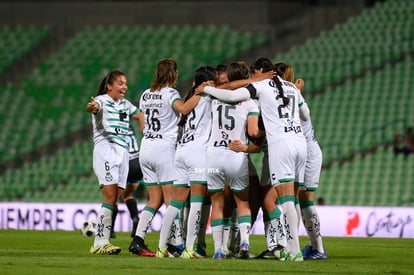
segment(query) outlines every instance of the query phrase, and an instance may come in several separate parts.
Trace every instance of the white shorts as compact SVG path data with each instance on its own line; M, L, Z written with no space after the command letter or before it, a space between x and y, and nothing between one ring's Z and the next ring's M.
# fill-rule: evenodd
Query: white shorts
M129 153L127 149L115 143L104 141L102 141L95 145L93 151L93 168L96 175L99 181L100 186L106 185L117 184L119 188L125 189L126 185L129 167Z
M139 157L141 168L143 175L143 181L146 186L161 184L172 184L175 179L176 179L174 165L175 147L171 146L163 146L158 143L158 141L153 141L152 144L147 142L145 147L141 145L140 153L140 157Z
M223 191L226 183L228 182L232 191L239 192L246 190L249 184L248 179L249 175L247 153L237 153L230 150L211 150L207 152L207 172L208 192L216 192Z
M307 157L305 171L304 182L304 186L301 187L301 190L305 190L314 191L318 189L318 183L320 178L322 163L322 152L317 142L311 141L307 143Z
M196 149L194 148L179 149L176 151L175 158L175 170L177 178L174 182L174 186L190 186L191 183L206 184L207 182L207 175L206 170L207 164L206 147Z
M299 186L303 185L307 152L307 148L305 139L291 139L289 140L282 140L268 145L269 159L269 167L271 184L274 186L294 181Z

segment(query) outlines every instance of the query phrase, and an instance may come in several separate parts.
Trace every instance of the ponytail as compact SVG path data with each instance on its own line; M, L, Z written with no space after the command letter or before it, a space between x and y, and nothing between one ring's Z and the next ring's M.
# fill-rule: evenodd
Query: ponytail
M279 93L279 95L282 99L283 103L283 107L286 107L289 103L290 102L289 98L284 95L284 93L283 88L278 76L275 76L273 79L278 89Z
M259 57L261 58L256 59L254 63L252 64L252 68L257 70L262 69L262 72L267 72L272 70L276 70L273 64L270 60L270 59L263 57ZM288 105L289 103L289 98L284 95L284 91L283 90L282 85L277 75L276 76L272 78L277 87L279 92L279 96L282 98L284 107Z

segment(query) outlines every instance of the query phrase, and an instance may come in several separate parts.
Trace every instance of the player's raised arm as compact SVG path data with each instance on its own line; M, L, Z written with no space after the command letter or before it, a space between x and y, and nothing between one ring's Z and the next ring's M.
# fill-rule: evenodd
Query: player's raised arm
M249 90L243 87L238 89L234 90L221 89L210 86L205 86L201 91L214 97L222 101L230 103L234 103L246 100L250 98L250 94Z
M296 88L300 90L301 92L304 88L304 84L305 84L303 79L299 78L295 81L294 85L295 83Z
M91 97L91 99L89 103L87 104L86 109L87 112L96 113L99 111L99 104L95 101L94 97Z

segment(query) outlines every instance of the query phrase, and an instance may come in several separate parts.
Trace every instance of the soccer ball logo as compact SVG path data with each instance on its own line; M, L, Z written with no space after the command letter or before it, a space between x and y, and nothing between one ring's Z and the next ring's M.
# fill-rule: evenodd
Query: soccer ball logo
M91 237L95 236L97 230L97 226L96 222L91 220L86 220L82 225L81 230L81 234L85 237Z

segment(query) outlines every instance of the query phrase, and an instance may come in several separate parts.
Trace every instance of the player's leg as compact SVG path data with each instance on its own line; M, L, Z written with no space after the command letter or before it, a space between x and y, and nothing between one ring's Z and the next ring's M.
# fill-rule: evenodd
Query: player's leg
M276 188L272 184L270 178L270 172L268 151L265 151L262 161L262 178L260 184L260 199L262 207L264 228L267 246L267 250L263 251L257 258L273 259L276 258L283 259L287 243L285 221L281 208L277 207L276 202L278 196Z
M238 247L236 250L231 246L235 244L234 243L234 239L237 238L238 233L239 229L237 221L237 209L236 204L233 197L233 193L230 188L229 184L226 184L224 191L224 199L225 201L223 211L223 235L222 240L223 244L222 251L227 255L225 256L229 256L238 252ZM234 217L234 223L232 222ZM232 240L229 242L230 238Z
M103 202L98 214L97 223L97 231L95 237L93 246L90 248L90 252L96 254L118 254L121 250L121 248L114 246L109 242L112 224L112 214L118 201L121 190L125 188L128 171L128 152L123 148L115 144L104 144L99 147L94 147L93 166L95 173L98 177L99 183L102 189Z
M90 250L91 253L98 254L118 254L121 250L121 249L110 244L109 240L111 235L112 218L112 214L115 209L116 200L118 192L118 184L104 185L102 189L103 198L103 202L98 214L97 223L97 231L95 237L94 243Z
M235 201L237 206L238 214L237 219L239 227L240 240L239 257L245 259L249 258L250 245L250 241L251 219L251 212L249 202L249 192L247 188L242 190L238 189L237 190L233 189L233 193Z
M206 257L206 233L208 220L210 216L211 208L211 201L209 195L207 194L202 204L201 213L200 225L197 236L197 245L196 252L200 255Z
M249 203L251 211L252 221L251 223L253 227L253 225L256 220L257 216L258 213L261 206L261 194L260 181L256 168L252 162L250 158L249 159Z
M304 186L300 189L299 197L302 214L302 220L310 241L310 245L307 245L302 251L305 260L314 259L326 259L327 255L322 240L319 216L314 205L314 198L315 192L318 188L322 164L322 153L319 145L315 142L307 142L307 156L304 180Z
M301 253L299 245L298 226L297 227L298 222L298 218L294 203L295 203L294 188L294 183L293 181L287 182L277 186L277 191L279 195L278 201L282 208L282 211L284 215L286 224L287 244L288 251L291 257L295 257Z
M300 205L299 194L301 186L297 183L295 182L294 190L295 198L294 205L295 203L295 209L298 217L298 221L297 226L298 230L299 230L302 219L301 209Z
M227 156L220 151L215 151L207 151L207 182L208 194L211 200L212 209L211 212L211 232L213 237L214 247L214 259L223 259L225 255L222 250L223 244L223 213L225 201L224 195L224 191L226 182L226 178L224 173L224 169L226 162L229 162Z
M327 257L325 249L323 244L320 226L320 221L319 216L314 205L314 191L310 191L302 190L299 195L303 216L303 223L307 232L310 242L310 247L309 251L303 251L305 259L326 259Z
M175 207L179 207L179 212L173 218L173 222L171 226L170 232L168 240L168 248L170 253L177 257L181 254L184 249L184 246L182 232L182 226L180 218L181 210L184 206L186 202L189 193L189 189L186 187L184 194L182 201L175 201ZM168 208L173 199L173 195L176 189L174 186L172 181L168 181L170 182L165 182L161 183L162 190L164 198L164 202L167 208Z
M163 193L160 185L156 183L145 183L148 191L149 199L146 205L142 211L135 235L135 236L129 247L129 251L140 256L148 256L152 257L155 256L155 253L151 252L146 246L144 242L147 231L151 224L153 218L156 212L162 204L164 202L163 197Z
M118 205L117 203L114 207L114 209L112 213L112 218L111 231L110 238L116 238L115 227L116 218L118 213Z
M136 199L134 196L134 193L137 189L143 177L139 161L139 158L134 158L129 161L129 169L127 181L127 186L124 191L123 196L123 200L127 206L132 222L131 238L135 236L135 232L138 225L139 220L138 213L138 209Z
M213 238L214 246L214 256L212 256L216 259L223 259L225 256L222 251L223 241L223 212L225 200L224 198L224 194L223 190L219 190L221 191L211 192L209 190L212 205L211 224L211 230Z
M130 215L130 217L132 221L132 225L131 236L135 236L135 232L138 225L139 220L138 213L138 208L136 200L133 194L138 187L140 183L129 183L123 193L123 199L126 205Z
M186 241L186 249L182 257L185 258L195 258L206 257L203 255L201 255L194 251L194 244L200 229L200 225L202 217L202 212L203 202L205 201L207 193L207 188L206 181L200 181L191 183L190 208L187 224Z
M173 191L174 193L166 210L165 214L163 218L162 225L160 233L160 237L158 246L157 257L173 257L177 256L171 253L167 249L167 242L176 231L172 230L174 222L179 215L181 210L185 204L186 201L189 194L190 189L186 185L185 187L181 186L176 186Z
M276 186L278 197L278 202L282 209L285 218L288 249L290 260L295 261L303 261L303 257L300 249L299 240L298 220L299 218L295 206L295 184L303 184L304 170L305 172L306 154L307 150L305 141L283 141L278 143L277 149L269 147L269 158L272 157L273 163L271 167L271 176L272 184Z
M284 257L283 254L287 246L286 230L285 226L284 217L280 208L276 205L277 195L276 189L272 186L268 185L266 186L262 186L262 193L263 197L262 201L263 207L265 230L265 234L267 247L267 251L263 252L260 257L268 259L276 258L280 259Z

